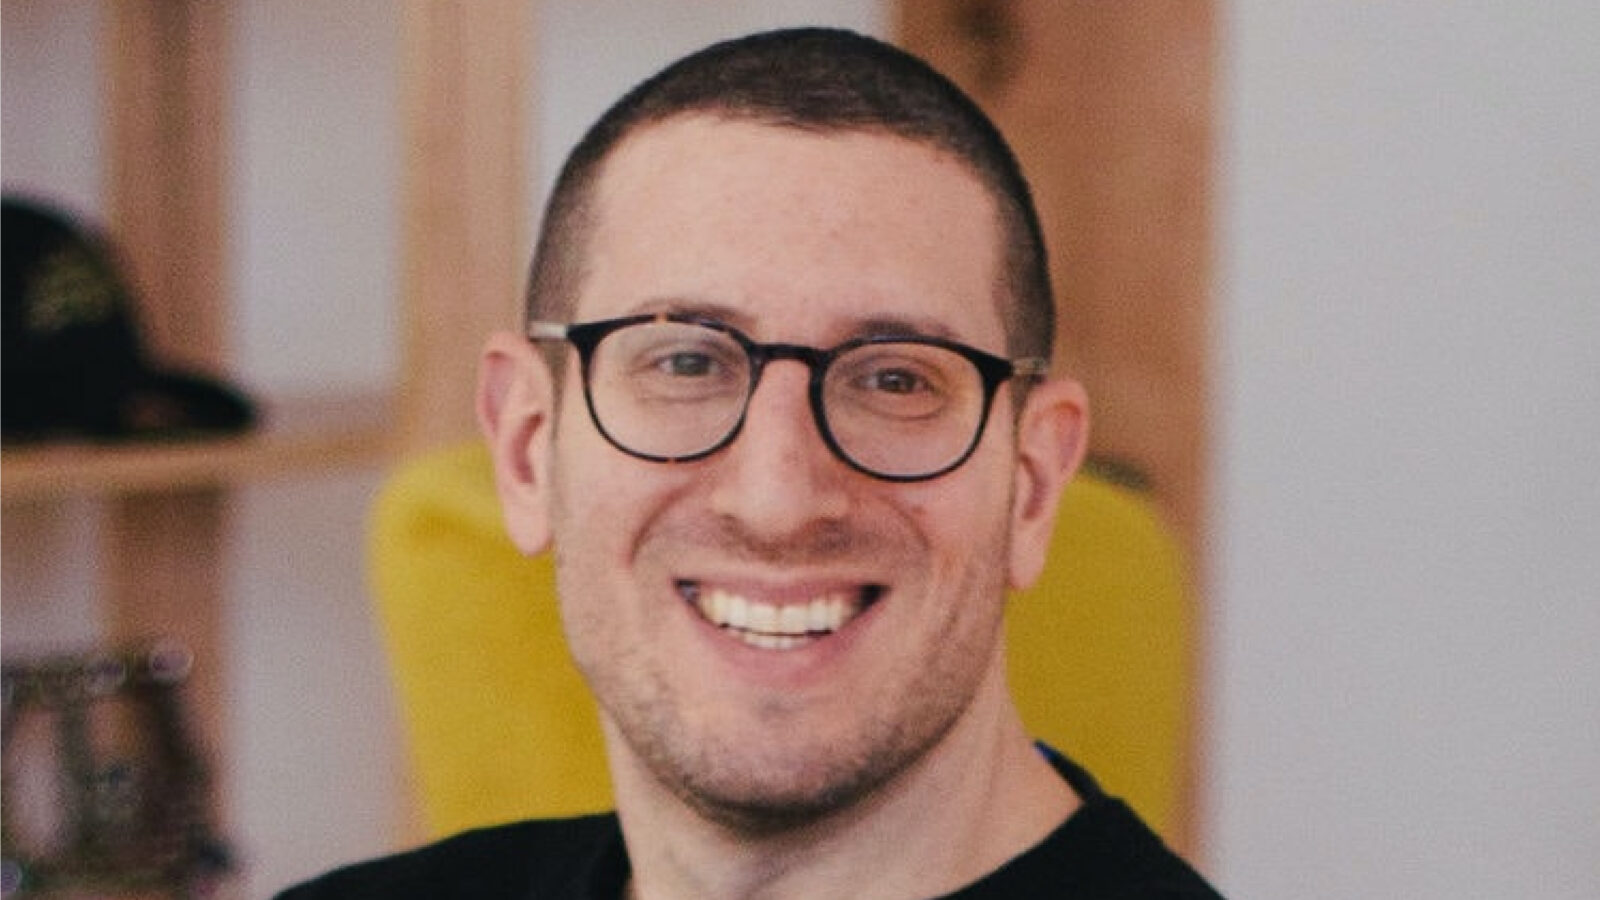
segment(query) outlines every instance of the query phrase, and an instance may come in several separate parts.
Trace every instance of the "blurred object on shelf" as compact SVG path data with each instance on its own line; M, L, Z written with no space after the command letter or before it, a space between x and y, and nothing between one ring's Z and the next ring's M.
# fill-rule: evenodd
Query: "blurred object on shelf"
M193 658L187 648L169 641L134 650L54 657L3 666L3 805L0 809L0 894L7 898L39 898L80 895L115 896L122 892L187 899L207 896L230 867L228 851L214 830L211 772L185 718L181 688L190 676Z

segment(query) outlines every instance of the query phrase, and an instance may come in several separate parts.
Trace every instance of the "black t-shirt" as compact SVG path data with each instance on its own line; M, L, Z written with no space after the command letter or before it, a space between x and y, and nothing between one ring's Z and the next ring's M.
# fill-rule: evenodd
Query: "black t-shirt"
M573 819L532 821L474 831L411 852L343 869L280 894L280 900L618 900L630 871L619 823L614 813ZM1081 808L1042 841L977 882L943 898L947 900L1000 900L1004 898L1069 898L1083 900L1221 900L1218 894L1139 820L1126 803L1106 795L1088 774L1053 750L1043 750L1084 802Z

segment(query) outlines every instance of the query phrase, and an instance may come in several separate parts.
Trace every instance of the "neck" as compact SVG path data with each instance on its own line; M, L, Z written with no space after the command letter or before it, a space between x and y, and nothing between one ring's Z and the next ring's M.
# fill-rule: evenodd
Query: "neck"
M634 874L627 896L641 900L704 898L708 900L781 900L785 898L877 900L941 895L971 883L1042 840L1077 808L1080 801L1031 744L1006 689L1003 663L994 667L963 716L937 744L879 789L848 808L779 829L741 830L707 819L657 783L609 728L607 733L619 810Z

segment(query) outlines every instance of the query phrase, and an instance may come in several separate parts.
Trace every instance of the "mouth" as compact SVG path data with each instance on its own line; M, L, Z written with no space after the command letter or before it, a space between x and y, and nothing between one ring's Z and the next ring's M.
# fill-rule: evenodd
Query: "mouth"
M745 644L763 650L786 651L808 646L842 629L880 599L886 590L880 585L865 585L858 588L827 591L811 597L775 604L754 599L727 588L707 586L695 581L681 580L675 583L679 594L705 621Z

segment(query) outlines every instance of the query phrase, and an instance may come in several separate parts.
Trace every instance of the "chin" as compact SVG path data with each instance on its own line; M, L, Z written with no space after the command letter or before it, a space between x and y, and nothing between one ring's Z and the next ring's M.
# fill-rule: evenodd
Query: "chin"
M738 834L758 836L790 832L816 824L859 804L893 774L841 769L835 774L821 773L808 777L773 778L773 772L765 772L759 781L729 779L724 772L717 777L679 785L679 796L704 818Z
M856 808L886 784L915 764L945 731L941 728L916 740L901 730L877 734L865 741L859 733L854 740L813 731L801 745L795 741L806 729L789 728L765 729L753 739L719 739L691 742L672 748L660 746L633 747L656 780L704 818L740 835L753 836L771 835L815 825L843 811Z

